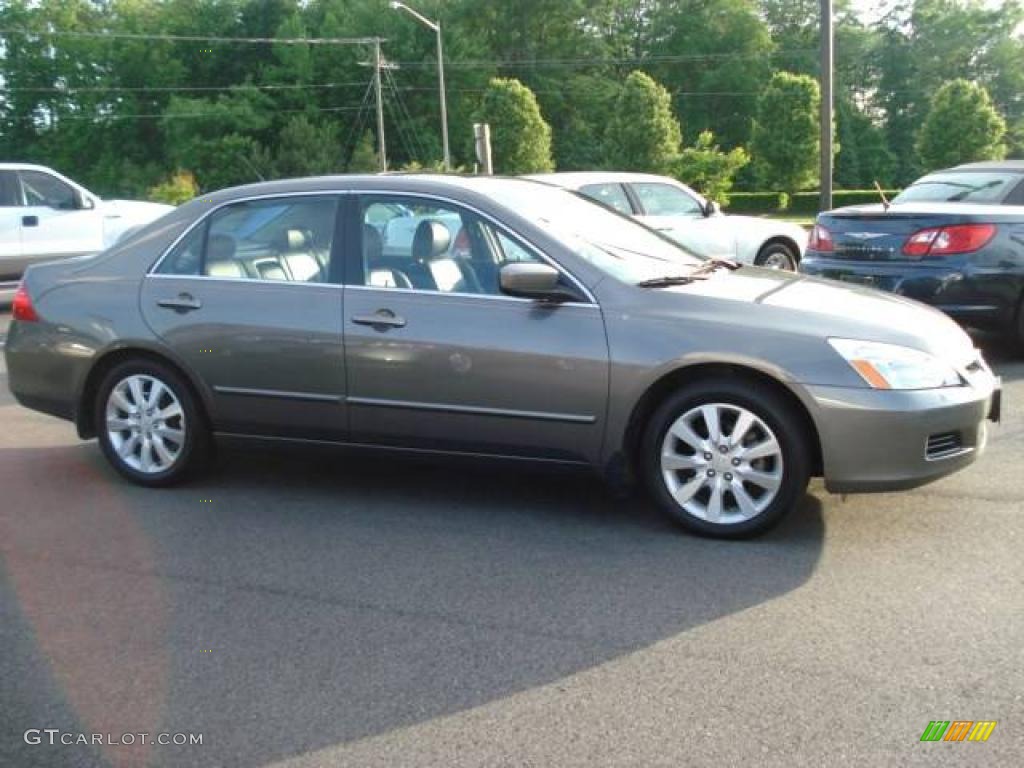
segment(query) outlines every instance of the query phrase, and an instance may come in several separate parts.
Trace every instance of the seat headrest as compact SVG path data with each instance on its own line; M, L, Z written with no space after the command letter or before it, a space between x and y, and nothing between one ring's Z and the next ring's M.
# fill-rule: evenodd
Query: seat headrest
M418 225L413 238L412 251L413 258L420 261L427 261L446 254L451 244L451 232L445 224L436 220L428 219L423 221Z
M383 253L383 237L377 228L370 224L364 222L362 230L362 245L364 261L368 262L379 260Z
M236 252L236 246L235 239L229 235L219 233L210 235L207 245L207 252L206 256L208 262L225 261L233 259Z
M289 251L305 250L312 245L312 233L307 230L289 229L284 232L284 250Z

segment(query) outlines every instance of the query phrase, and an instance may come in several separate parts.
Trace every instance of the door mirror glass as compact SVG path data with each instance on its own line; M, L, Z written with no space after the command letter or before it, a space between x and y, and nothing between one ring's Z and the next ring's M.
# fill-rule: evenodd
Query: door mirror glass
M503 292L512 296L545 300L566 300L570 298L559 283L560 273L553 267L547 264L534 262L514 262L505 264L499 272L500 285Z

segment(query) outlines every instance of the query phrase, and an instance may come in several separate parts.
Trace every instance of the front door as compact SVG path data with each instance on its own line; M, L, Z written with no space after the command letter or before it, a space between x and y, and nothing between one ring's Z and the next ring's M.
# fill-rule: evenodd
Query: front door
M357 233L362 241L348 270L344 316L351 433L353 441L421 448L540 457L573 461L595 459L599 453L604 426L608 381L607 345L601 311L577 285L579 301L553 305L502 295L498 283L498 271L504 263L543 258L502 228L465 209L445 201L377 194L360 198Z
M19 173L25 206L20 209L22 226L21 233L23 255L28 262L100 252L104 246L102 212L94 208L79 208L74 188L53 174L35 170L21 170Z
M212 393L215 429L224 432L343 441L347 433L345 410L345 373L341 323L342 309L337 229L338 196L290 196L233 203L220 208L182 239L145 280L140 301L147 323L204 382Z
M726 217L705 215L701 202L681 188L668 183L656 182L631 182L629 186L641 209L640 220L649 226L665 233L696 254L707 257L736 258L736 237Z

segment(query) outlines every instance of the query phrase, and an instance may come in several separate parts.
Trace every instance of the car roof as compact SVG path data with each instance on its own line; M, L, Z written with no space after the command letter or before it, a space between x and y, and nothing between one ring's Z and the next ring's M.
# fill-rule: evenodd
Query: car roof
M533 174L523 177L574 189L578 189L588 184L638 182L644 181L649 182L678 183L674 178L652 174L633 172L609 171L582 171L578 172L568 172L537 174Z
M1024 160L1014 159L1009 160L993 161L986 161L962 164L945 170L946 171L1002 171L1024 173Z
M49 172L56 172L51 168L37 164L25 163L0 163L0 170L35 170Z
M460 190L485 196L498 187L505 185L537 185L536 181L518 177L420 173L379 173L375 174L344 174L324 176L293 178L260 182L228 188L201 195L196 199L204 203L221 203L248 198L299 193L373 191L404 193L443 194Z

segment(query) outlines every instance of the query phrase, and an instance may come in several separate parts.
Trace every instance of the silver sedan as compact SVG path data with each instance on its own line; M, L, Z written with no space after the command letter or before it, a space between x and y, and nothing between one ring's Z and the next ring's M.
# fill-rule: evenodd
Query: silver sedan
M95 437L115 470L143 485L165 485L208 466L214 435L351 444L379 450L445 453L592 466L620 485L641 481L675 520L698 533L736 538L765 530L791 509L815 474L834 492L891 490L925 483L966 466L983 452L987 418L998 419L999 384L966 335L944 315L914 302L865 288L691 255L679 244L627 217L551 185L526 180L429 176L353 176L272 182L217 192L178 208L98 256L30 267L18 291L5 352L11 390L21 404L73 421L81 438Z

